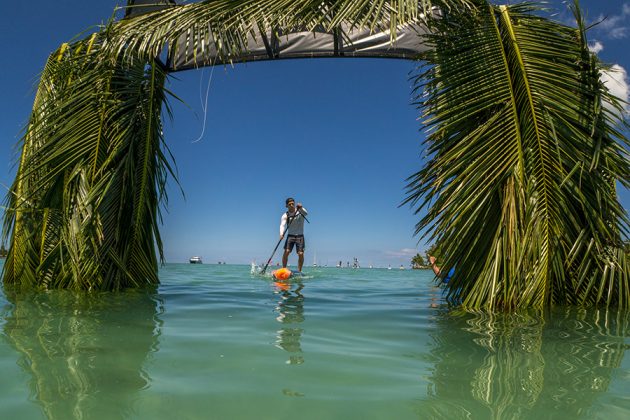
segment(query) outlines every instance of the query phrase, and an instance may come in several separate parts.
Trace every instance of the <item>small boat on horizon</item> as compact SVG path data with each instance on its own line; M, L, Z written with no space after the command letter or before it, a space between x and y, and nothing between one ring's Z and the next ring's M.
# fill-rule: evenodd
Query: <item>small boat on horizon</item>
M202 258L198 256L194 256L190 258L189 261L192 264L202 264Z

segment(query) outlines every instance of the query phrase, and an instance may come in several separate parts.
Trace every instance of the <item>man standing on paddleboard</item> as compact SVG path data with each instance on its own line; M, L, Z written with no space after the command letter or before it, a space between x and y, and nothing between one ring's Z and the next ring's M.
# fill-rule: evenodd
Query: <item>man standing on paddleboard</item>
M282 259L283 268L287 266L289 253L290 254L295 246L298 257L298 272L301 272L303 267L305 243L304 234L304 223L305 217L308 213L301 203L296 204L294 199L290 197L286 199L285 203L288 211L282 215L280 225L280 240L282 240L286 234L287 238L284 245L284 253Z

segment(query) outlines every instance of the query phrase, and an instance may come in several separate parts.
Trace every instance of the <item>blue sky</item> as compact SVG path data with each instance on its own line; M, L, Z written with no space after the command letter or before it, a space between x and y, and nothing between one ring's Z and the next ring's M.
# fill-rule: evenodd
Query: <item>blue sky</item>
M166 138L175 157L185 198L173 182L170 188L168 208L162 231L167 262L185 262L191 255L201 255L207 263L222 261L230 263L266 262L278 239L279 222L287 195L297 198L309 211L311 224L306 225L308 263L333 264L358 258L362 266L407 266L412 255L427 248L412 235L418 218L409 207L398 207L405 195L405 179L422 167L422 132L411 99L409 76L415 65L412 61L375 59L316 59L250 63L228 68L219 67L174 74L169 87L185 101L186 105L173 102L174 122L166 122ZM32 105L35 83L49 53L73 36L108 19L120 1L34 0L27 2L1 2L0 29L4 43L0 75L4 91L0 103L0 185L9 186L14 176L15 147ZM630 69L627 44L630 39L630 1L581 1L589 23L607 18L590 32L590 43L604 61L617 66L616 79L608 82L618 95L628 98L626 69ZM559 10L558 19L569 22L570 16L559 1L551 2ZM623 190L620 197L626 209L630 201L630 194Z

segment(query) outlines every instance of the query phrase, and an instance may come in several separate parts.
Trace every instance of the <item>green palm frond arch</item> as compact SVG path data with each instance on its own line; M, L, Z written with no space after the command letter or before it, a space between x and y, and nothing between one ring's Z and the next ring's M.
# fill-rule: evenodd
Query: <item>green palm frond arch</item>
M107 24L99 32L62 46L51 55L43 71L32 112L22 140L22 152L16 177L7 198L4 232L10 246L2 277L6 288L114 290L158 284L157 268L163 257L159 226L167 178L176 179L173 162L162 132L162 117L170 114L166 82L169 73L202 66L244 61L323 56L367 56L419 59L421 64L413 79L416 102L426 129L427 164L408 179L407 197L402 202L427 213L418 223L416 231L435 239L447 270L455 266L455 274L447 286L451 301L472 308L512 309L525 306L544 307L561 304L630 306L630 285L623 241L628 235L628 218L615 193L619 183L627 189L630 170L619 99L612 97L598 77L605 67L588 51L585 30L575 2L577 28L571 28L542 17L539 5L499 6L484 0L362 0L319 1L305 0L211 0L181 5L168 1L129 1L124 18Z

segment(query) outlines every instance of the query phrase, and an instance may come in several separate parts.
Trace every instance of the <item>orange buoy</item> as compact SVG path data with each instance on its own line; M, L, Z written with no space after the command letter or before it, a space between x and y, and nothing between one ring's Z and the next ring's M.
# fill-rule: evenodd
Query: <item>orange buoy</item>
M288 280L292 273L289 269L285 268L280 268L280 269L273 271L272 275L277 279L280 280Z

